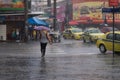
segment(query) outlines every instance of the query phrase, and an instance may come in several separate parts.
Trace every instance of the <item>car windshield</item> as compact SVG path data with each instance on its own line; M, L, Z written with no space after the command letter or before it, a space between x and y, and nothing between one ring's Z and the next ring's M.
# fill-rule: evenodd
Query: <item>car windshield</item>
M75 25L71 25L73 26L69 26L72 28L79 28Z
M113 28L112 27L109 28L111 32L112 30L113 32ZM114 28L115 31L118 31L118 29L116 28Z
M97 29L93 29L95 30L89 30L90 33L101 33L101 31Z
M72 32L75 33L82 32L82 30L80 29L73 29Z

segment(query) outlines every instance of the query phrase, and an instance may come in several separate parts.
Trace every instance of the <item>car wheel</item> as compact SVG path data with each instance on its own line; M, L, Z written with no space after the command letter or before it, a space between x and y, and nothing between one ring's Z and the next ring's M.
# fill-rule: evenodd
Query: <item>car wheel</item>
M58 42L61 42L61 39L59 39Z
M86 43L86 41L83 37L83 42Z
M102 43L99 47L99 49L101 53L105 53L107 51L104 45Z
M89 36L88 42L93 43L91 36L90 38Z
M64 39L67 39L65 38L67 37L63 36Z
M75 39L74 35L73 37L72 35L72 39Z
M120 54L120 52L116 51L115 50L115 54Z

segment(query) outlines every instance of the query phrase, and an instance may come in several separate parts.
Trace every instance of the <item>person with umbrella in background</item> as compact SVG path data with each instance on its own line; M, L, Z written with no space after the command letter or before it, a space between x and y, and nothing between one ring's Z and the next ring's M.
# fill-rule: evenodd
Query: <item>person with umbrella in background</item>
M52 44L51 37L50 38L48 30L42 28L39 32L39 37L40 35L39 39L40 37L40 44L41 50L40 48L41 52L41 57L44 57L46 52L46 47L48 43Z
M49 35L48 31L51 30L49 28L49 24L46 22L37 18L38 17L31 17L33 18L29 18L27 21L29 24L34 25L38 25L34 27L35 30L39 30L39 35L41 50L41 57L44 57L45 56L46 48L46 47L49 41L50 45L52 43L51 38Z

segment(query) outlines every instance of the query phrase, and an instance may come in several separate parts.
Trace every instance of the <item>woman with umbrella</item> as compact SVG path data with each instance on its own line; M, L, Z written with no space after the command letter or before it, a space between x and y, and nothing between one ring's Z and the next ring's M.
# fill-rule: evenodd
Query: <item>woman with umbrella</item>
M35 30L39 30L40 39L41 53L42 54L41 57L44 57L45 55L47 43L50 42L51 45L51 39L48 33L49 29L50 31L48 23L44 22L46 21L41 20L36 17L31 17L33 18L29 18L27 21L29 24L34 25L38 25L34 27Z
M47 30L43 28L41 28L41 30L39 32L40 38L39 36L40 40L41 52L41 57L44 57L45 56L46 48L48 42L51 44L52 43L51 38L49 35L48 30Z

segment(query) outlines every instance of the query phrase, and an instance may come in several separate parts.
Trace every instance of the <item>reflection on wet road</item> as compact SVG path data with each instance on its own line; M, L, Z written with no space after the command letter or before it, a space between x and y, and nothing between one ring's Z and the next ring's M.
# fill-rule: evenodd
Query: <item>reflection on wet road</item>
M36 57L0 57L0 79L3 80L89 80L119 80L120 76L119 77L120 71L120 58L118 57L113 60L111 55L91 55L87 56L83 55L81 56L75 56L57 57L48 57L44 58Z
M97 48L96 48L94 44L83 44L82 42L76 41L65 41L67 42L57 43L56 43L52 45L48 45L47 50L47 54L45 58L41 58L40 52L39 49L40 48L38 42L37 42L22 44L10 43L6 44L0 44L0 80L119 80L120 78L120 56L116 55L115 54L115 58L113 60L112 54L105 54L107 55L99 54L99 52ZM94 52L96 54L89 54L89 55L86 53L92 53Z
M64 42L60 44L63 44L61 45L57 45L59 46L66 52L70 54L82 55L93 54L99 54L99 50L98 49L95 45L94 43L83 43L82 41L76 40L78 41L70 40L64 40Z

